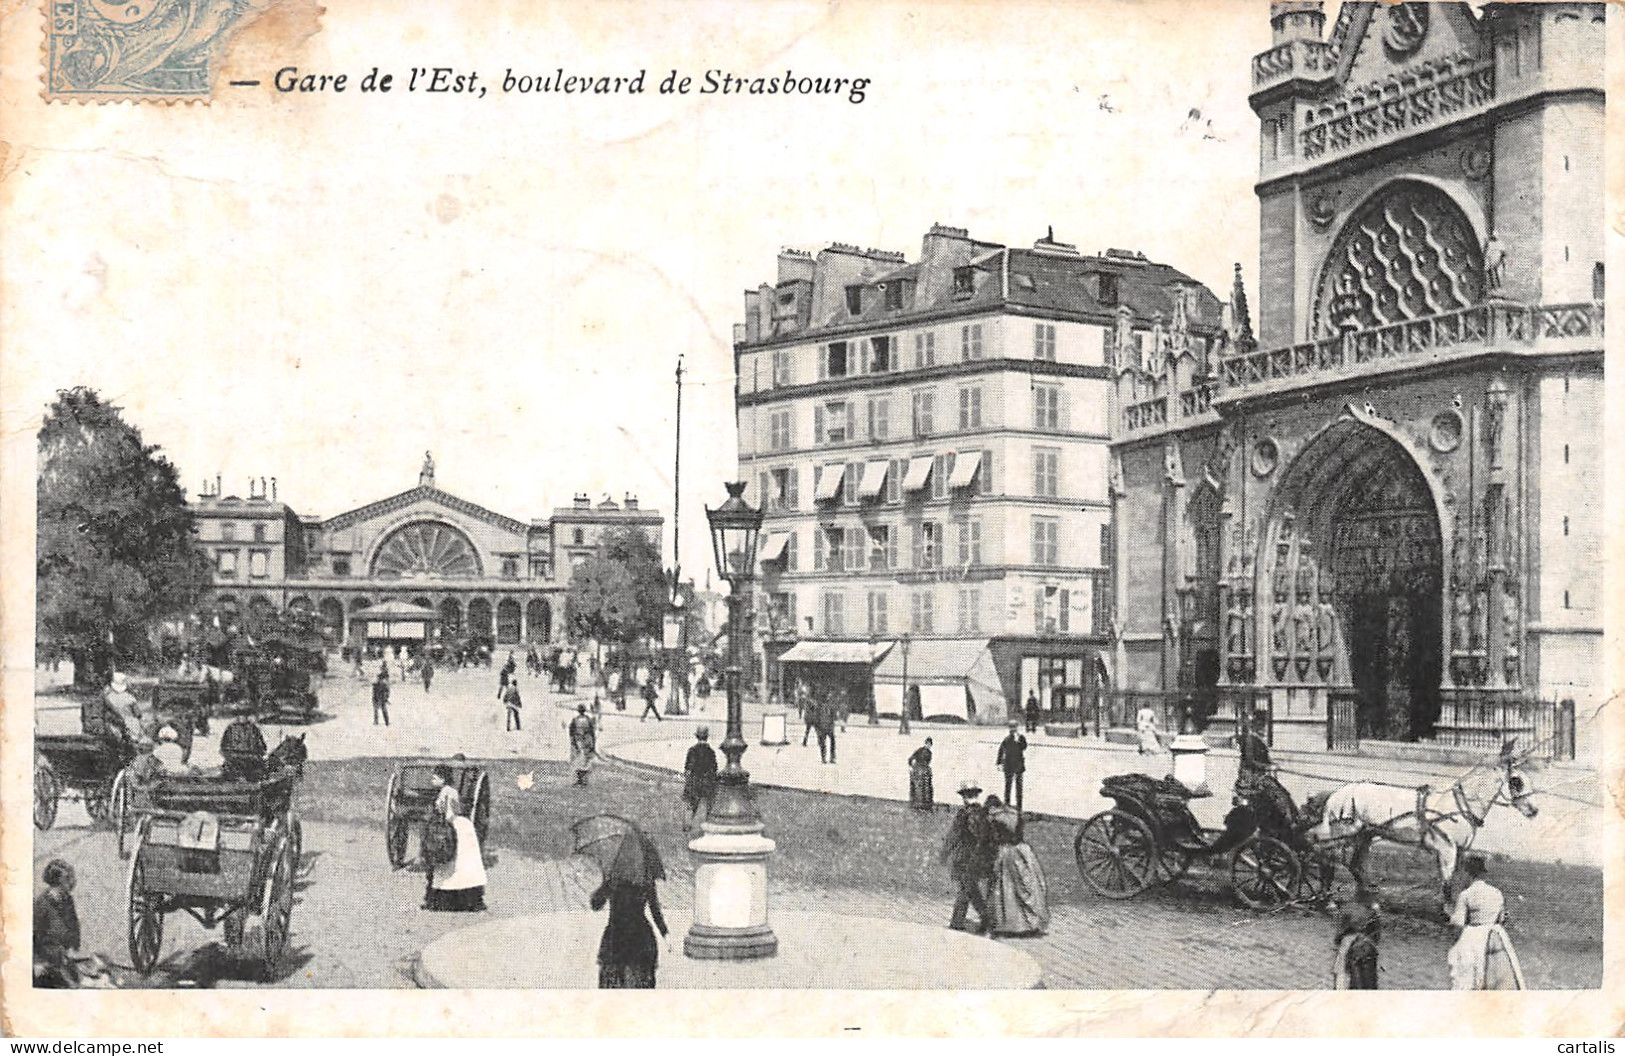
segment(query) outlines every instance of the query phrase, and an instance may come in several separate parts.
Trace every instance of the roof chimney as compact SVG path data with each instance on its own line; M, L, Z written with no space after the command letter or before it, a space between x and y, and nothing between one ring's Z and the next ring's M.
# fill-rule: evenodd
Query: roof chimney
M1294 40L1321 40L1325 19L1323 3L1318 0L1276 0L1270 4L1270 17L1273 33L1273 40L1275 47Z
M628 511L634 511L638 510L638 498L634 495L626 492L624 500L624 508Z

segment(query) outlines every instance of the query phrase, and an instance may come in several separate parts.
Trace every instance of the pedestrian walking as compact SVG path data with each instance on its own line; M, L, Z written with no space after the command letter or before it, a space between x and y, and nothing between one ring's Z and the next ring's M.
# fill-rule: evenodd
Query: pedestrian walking
M1038 859L1024 837L1024 827L1020 814L991 794L985 804L994 851L994 857L987 899L992 918L991 930L995 935L1028 936L1044 934L1051 919L1047 897L1047 882Z
M958 792L962 802L944 838L941 859L948 867L957 890L949 927L955 930L964 930L967 923L967 910L973 906L979 915L977 934L986 934L993 925L983 888L992 874L993 850L990 826L985 809L977 800L983 790L974 780L961 781Z
M1156 711L1148 705L1139 709L1136 716L1136 726L1139 738L1138 752L1142 755L1149 754L1160 754L1163 748Z
M1004 802L1013 803L1018 813L1024 812L1024 791L1025 753L1028 747L1027 739L1020 731L1019 723L1012 720L1008 725L1008 734L999 746L995 763L1004 773L1005 789Z
M807 747L808 738L815 726L813 713L815 706L806 682L798 682L795 691L797 709L804 728L802 747Z
M389 666L387 656L381 659L378 679L388 682L390 678L389 671Z
M435 668L431 658L425 656L422 663L421 670L421 675L425 694L430 692L431 686L435 673Z
M374 715L373 721L375 725L379 724L380 716L385 727L390 725L388 706L390 698L390 689L387 670L381 670L372 687L372 699Z
M424 910L469 912L485 910L483 895L487 879L477 833L470 819L463 814L459 791L451 783L453 775L450 766L436 765L430 778L437 791L432 810L431 827L438 827L449 835L425 841L426 887ZM436 861L429 845L438 843L442 860Z
M571 750L571 763L576 775L576 785L586 786L593 758L596 753L596 730L593 720L588 716L586 704L577 704L577 714L569 721L568 728Z
M503 700L505 716L505 731L518 731L522 730L521 716L522 702L517 680L508 684L504 691Z
M608 906L608 918L598 952L599 989L654 989L659 953L654 932L657 928L663 940L670 934L662 913L656 884L667 875L654 843L639 831L625 835L620 852L606 871L600 887L590 895L590 906L595 911Z
M827 698L819 698L813 705L814 724L821 761L832 765L836 763L836 735L837 705Z
M934 794L932 764L933 752L933 739L928 736L921 747L915 750L908 759L909 773L909 789L910 805L914 810L931 811L934 807Z
M76 882L75 872L68 862L54 858L46 865L43 876L46 889L35 897L33 916L33 983L36 988L63 989L78 988L80 981L78 952L81 942L81 929L73 893Z
M689 815L683 825L684 831L689 831L701 805L705 807L708 818L714 800L718 767L715 751L708 743L709 731L707 726L701 725L695 729L696 743L689 748L685 758L683 799L689 810Z
M510 652L508 659L500 671L499 676L499 697L515 674L517 667L514 655Z
M1025 705L1026 732L1031 733L1036 732L1042 715L1040 703L1035 691L1029 690Z
M642 691L642 695L645 702L645 707L640 719L640 723L645 720L652 713L658 722L663 721L661 714L657 708L658 692L654 678L650 677L644 684Z
M1380 917L1375 907L1356 900L1345 906L1340 913L1334 941L1336 946L1333 968L1333 988L1341 990L1378 990L1378 945L1381 930Z
M1526 988L1520 962L1504 926L1506 919L1504 894L1486 880L1487 866L1482 855L1470 854L1463 860L1463 868L1471 883L1457 896L1450 922L1462 930L1448 957L1452 990L1521 990Z

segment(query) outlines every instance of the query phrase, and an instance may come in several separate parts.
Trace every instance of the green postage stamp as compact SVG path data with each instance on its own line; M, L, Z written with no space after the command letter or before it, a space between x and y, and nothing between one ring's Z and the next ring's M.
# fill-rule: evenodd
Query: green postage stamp
M119 99L206 99L210 95L215 67L231 34L274 4L276 0L48 0L48 22L45 49L45 96L51 99L106 100Z

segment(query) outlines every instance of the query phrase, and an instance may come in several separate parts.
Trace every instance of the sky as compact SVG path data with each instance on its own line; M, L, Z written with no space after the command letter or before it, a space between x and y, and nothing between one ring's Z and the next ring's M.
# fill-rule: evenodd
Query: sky
M433 450L441 488L510 516L540 519L579 491L671 510L675 362L684 356L682 542L685 577L709 566L702 504L718 505L734 472L731 336L745 289L773 279L781 246L816 250L834 240L902 251L913 260L931 223L965 226L978 239L1026 246L1046 233L1091 252L1130 247L1186 271L1227 297L1233 261L1257 270L1257 123L1246 104L1251 56L1271 42L1266 4L1141 2L868 4L530 4L468 1L406 12L384 4L329 5L314 38L250 72L270 81L276 64L352 75L349 92L301 96L244 88L207 106L28 106L27 129L5 161L7 206L31 221L5 236L0 307L8 442L30 434L56 388L95 386L178 465L189 490L221 473L227 493L244 494L248 477L277 477L279 497L303 514L329 516L412 487L425 450ZM865 100L656 94L670 70L870 77ZM643 97L502 94L503 73L553 74L647 74ZM354 83L375 65L403 80L412 65L479 71L487 96L358 93Z

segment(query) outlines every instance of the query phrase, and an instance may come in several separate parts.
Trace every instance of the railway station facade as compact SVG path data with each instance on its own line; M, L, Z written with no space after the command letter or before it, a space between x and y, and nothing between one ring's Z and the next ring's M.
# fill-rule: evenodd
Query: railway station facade
M1253 335L1238 272L1230 337L1203 371L1176 353L1149 360L1116 347L1112 511L1121 538L1137 542L1116 552L1117 649L1124 686L1156 690L1249 686L1272 706L1278 738L1304 746L1322 743L1345 720L1366 738L1471 743L1473 733L1514 733L1500 704L1530 699L1600 701L1603 691L1602 582L1603 284L1603 4L1575 4L1345 4L1328 34L1320 3L1273 3L1274 45L1253 60L1251 103L1260 120L1258 331Z
M302 517L276 498L276 481L250 481L248 498L222 494L218 479L191 503L200 542L214 564L210 601L224 612L306 611L315 614L325 636L334 644L355 645L371 637L438 639L486 638L501 646L550 643L564 638L564 596L573 568L594 552L607 532L622 529L640 531L659 548L664 518L629 495L620 503L607 496L597 503L583 494L545 519L521 520L485 508L438 488L432 459L426 458L416 487L328 518ZM386 603L396 603L389 621L356 616ZM417 620L402 603L428 614Z

